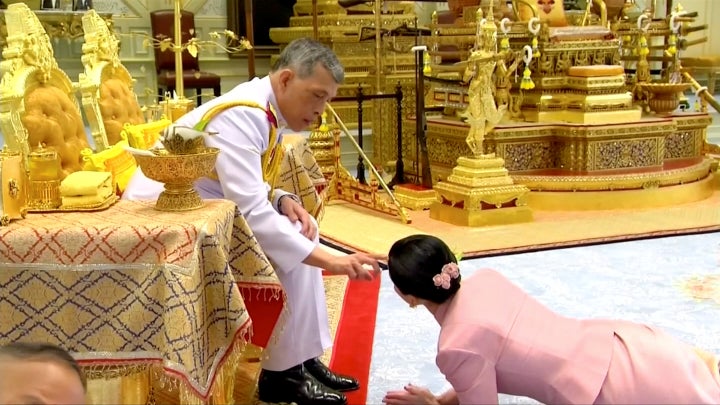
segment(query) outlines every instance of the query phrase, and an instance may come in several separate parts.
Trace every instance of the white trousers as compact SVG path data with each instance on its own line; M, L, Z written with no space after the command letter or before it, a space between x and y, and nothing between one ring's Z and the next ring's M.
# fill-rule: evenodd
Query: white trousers
M273 371L281 371L300 364L309 359L320 356L332 345L329 329L325 292L321 269L301 263L290 269L274 268L286 295L285 307L281 314L270 338L262 360L262 368ZM319 245L319 236L315 236L314 243ZM296 229L300 230L299 222L294 224Z

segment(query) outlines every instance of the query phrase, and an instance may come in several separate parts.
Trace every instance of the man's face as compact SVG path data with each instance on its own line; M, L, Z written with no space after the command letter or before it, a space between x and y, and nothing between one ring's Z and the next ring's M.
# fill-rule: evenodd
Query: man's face
M9 404L40 404L77 405L86 403L85 393L80 379L74 370L66 366L45 360L30 360L0 359L0 405Z
M301 79L292 69L285 69L279 72L279 90L276 96L281 115L285 120L289 128L295 131L300 131L308 127L315 122L325 109L325 105L336 95L339 86L335 81L331 73L319 63L315 68L312 75Z

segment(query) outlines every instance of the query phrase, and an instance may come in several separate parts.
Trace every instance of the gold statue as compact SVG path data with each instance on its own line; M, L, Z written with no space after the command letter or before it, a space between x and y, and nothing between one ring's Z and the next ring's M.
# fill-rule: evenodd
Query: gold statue
M496 67L497 47L497 27L493 19L492 2L487 19L482 19L482 12L477 12L478 24L481 28L482 34L477 34L476 50L471 54L467 68L472 72L472 76L468 91L469 101L468 108L460 115L466 118L471 127L465 140L475 158L484 155L483 142L486 134L491 131L504 115L508 104L503 104L497 107L494 92L488 90L496 88L492 77Z

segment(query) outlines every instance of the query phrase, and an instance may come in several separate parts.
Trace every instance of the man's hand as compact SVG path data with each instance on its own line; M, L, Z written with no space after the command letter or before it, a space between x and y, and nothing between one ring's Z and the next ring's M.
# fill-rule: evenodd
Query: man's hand
M388 391L382 401L382 402L389 405L420 405L424 404L431 405L439 405L440 403L438 400L427 388L415 386L411 384L406 385L403 390L393 391Z
M381 256L363 254L362 252L349 255L341 256L334 256L325 269L329 272L336 275L346 274L351 279L372 280L380 274L380 268L378 262Z
M281 197L279 201L280 207L280 211L283 215L287 216L290 221L294 223L300 221L302 227L300 233L310 240L314 240L317 234L317 228L311 220L309 214L300 203L299 203L293 198L287 195Z

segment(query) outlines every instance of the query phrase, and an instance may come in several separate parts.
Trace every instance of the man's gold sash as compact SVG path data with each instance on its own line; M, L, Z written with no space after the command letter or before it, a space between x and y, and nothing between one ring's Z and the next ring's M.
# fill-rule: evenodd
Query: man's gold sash
M265 108L255 102L245 101L234 101L219 104L209 109L194 128L199 131L204 131L209 122L218 114L230 108L237 107L247 107L260 109L266 113L270 127L268 149L261 156L261 163L264 181L269 184L271 189L268 197L272 199L275 186L277 182L284 153L281 142L278 142L277 116L271 103ZM219 179L215 170L209 177L216 180Z

